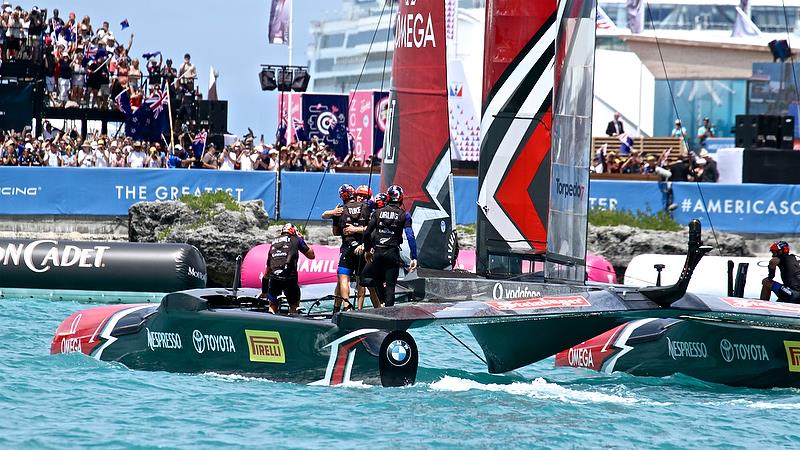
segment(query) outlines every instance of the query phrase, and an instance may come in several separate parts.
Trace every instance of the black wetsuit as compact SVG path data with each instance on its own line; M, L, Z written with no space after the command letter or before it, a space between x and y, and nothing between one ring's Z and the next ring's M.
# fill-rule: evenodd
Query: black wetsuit
M405 264L400 255L400 247L403 242L403 232L405 231L408 239L412 258L416 260L416 246L411 228L411 216L399 206L394 204L390 204L376 210L371 217L368 227L364 235L365 253L374 248L373 262L367 264L362 273L360 284L367 287L374 287L381 302L388 306L393 306L395 301L395 287L399 273L399 268Z
M800 303L800 266L794 254L778 255L779 262L778 266L783 284L773 282L773 290L777 296L780 302ZM772 272L770 278L775 275Z
M355 249L363 243L363 232L351 235L346 235L342 234L342 242L337 274L342 275L360 275L366 264L363 255L359 256L355 254ZM366 202L352 200L344 205L344 210L338 221L340 229L343 233L348 224L357 227L367 226L369 222L371 214L371 208Z
M300 251L306 253L309 249L303 238L284 233L272 240L266 265L269 270L269 278L262 279L262 292L266 293L270 303L277 303L280 295L284 293L290 306L298 306L300 299L300 290L298 281L297 265Z

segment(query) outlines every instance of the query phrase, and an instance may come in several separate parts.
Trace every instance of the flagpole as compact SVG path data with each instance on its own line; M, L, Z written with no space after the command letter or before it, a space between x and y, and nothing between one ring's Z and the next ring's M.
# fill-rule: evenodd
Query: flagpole
M292 56L293 34L293 0L289 0L289 24L288 61L288 65L292 67ZM287 144L292 143L294 139L292 113L292 96L290 90L288 97L288 109L286 133L287 133Z
M174 141L173 118L172 109L171 92L170 83L165 83L167 86L167 93L168 107L170 127L170 140L171 152L174 152Z

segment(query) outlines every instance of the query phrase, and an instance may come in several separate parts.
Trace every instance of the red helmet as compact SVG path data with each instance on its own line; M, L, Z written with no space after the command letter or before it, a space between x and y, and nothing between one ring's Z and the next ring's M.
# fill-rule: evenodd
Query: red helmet
M388 201L394 203L403 203L403 190L401 186L397 185L392 185L388 187L386 194Z
M355 190L352 185L348 184L344 184L340 186L339 190L339 194L341 199L346 202L350 200L353 196L355 194Z
M387 202L387 198L386 194L382 193L377 193L373 199L373 203L375 204L375 208L381 208L385 206Z
M282 234L297 235L297 231L295 227L292 223L287 223L283 225L282 230Z
M770 245L770 251L773 253L786 255L790 253L790 249L789 244L785 241L776 241Z
M372 196L372 191L370 187L366 185L361 185L356 188L355 193L356 196L361 196L366 197L368 198Z

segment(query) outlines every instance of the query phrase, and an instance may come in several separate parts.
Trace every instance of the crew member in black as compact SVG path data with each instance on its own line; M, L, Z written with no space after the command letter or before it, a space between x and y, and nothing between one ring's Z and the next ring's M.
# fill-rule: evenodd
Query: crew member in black
M272 240L266 264L265 272L262 282L262 291L259 297L268 299L270 313L278 313L280 309L280 301L278 297L282 294L286 295L290 314L296 314L300 301L300 291L297 271L298 255L300 251L309 259L315 259L314 251L307 244L291 223L287 223L283 226L281 234Z
M339 196L343 203L339 204L334 208L323 212L322 217L325 220L332 219L332 234L335 236L342 236L342 230L340 227L340 219L344 211L344 205L352 200L355 194L355 188L349 184L342 184L338 190ZM345 302L345 309L351 309L352 307L349 302L349 297L342 296L339 282L337 282L334 292L334 312L338 312L341 308L342 303ZM341 260L341 249L340 247L340 262ZM337 276L338 278L338 269ZM349 295L349 287L348 292Z
M800 265L794 255L790 253L790 248L788 243L784 241L776 241L770 246L770 250L773 256L769 262L768 267L768 277L763 280L763 286L768 288L777 295L779 302L800 303ZM776 266L780 271L781 277L783 284L773 281L776 270Z
M363 242L363 234L367 227L372 210L364 200L370 198L370 190L368 186L362 185L355 190L355 194L349 201L344 204L342 213L339 217L338 227L341 231L342 241L337 273L338 279L338 293L335 297L333 310L335 314L341 309L341 305L345 300L349 305L350 289L350 280L352 276L359 276L365 264L363 253L356 251Z
M399 272L399 268L405 264L400 255L400 246L402 245L404 232L408 240L411 256L409 271L417 270L417 254L416 243L413 232L411 215L402 208L403 192L401 186L393 185L387 189L387 204L375 210L364 234L364 248L367 264L362 273L360 284L366 287L374 287L382 303L386 306L393 306L395 301L395 287Z

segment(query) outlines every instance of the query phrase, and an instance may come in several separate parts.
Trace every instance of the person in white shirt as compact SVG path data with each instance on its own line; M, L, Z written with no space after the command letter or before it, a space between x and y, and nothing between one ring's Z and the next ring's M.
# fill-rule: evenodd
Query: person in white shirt
M147 168L163 168L163 161L159 153L157 148L155 146L151 146L149 150L149 156L145 164Z
M240 147L237 141L232 148L228 148L223 151L219 159L219 170L225 170L227 171L236 170L236 162L238 158L237 151Z
M45 165L52 167L62 166L61 156L58 151L56 147L49 142L45 144L46 151L47 150L46 154Z
M88 141L84 141L80 149L77 153L76 166L83 167L84 161L91 151L90 149L90 145Z
M142 149L140 142L135 142L132 151L130 151L127 159L128 167L135 168L140 168L144 167L145 161L147 159L147 155L145 153Z
M245 171L254 171L254 155L252 155L249 148L244 148L242 152L239 156L239 162L240 170Z
M64 167L76 167L76 159L71 145L67 145L65 148L65 154L61 158L63 168Z
M81 150L85 153L83 159L81 159L79 151L79 167L94 167L95 159L94 153L98 148L97 142L92 142L90 146L91 150L87 151Z
M94 167L104 168L109 167L109 152L105 148L105 142L101 139L93 153L95 163Z

